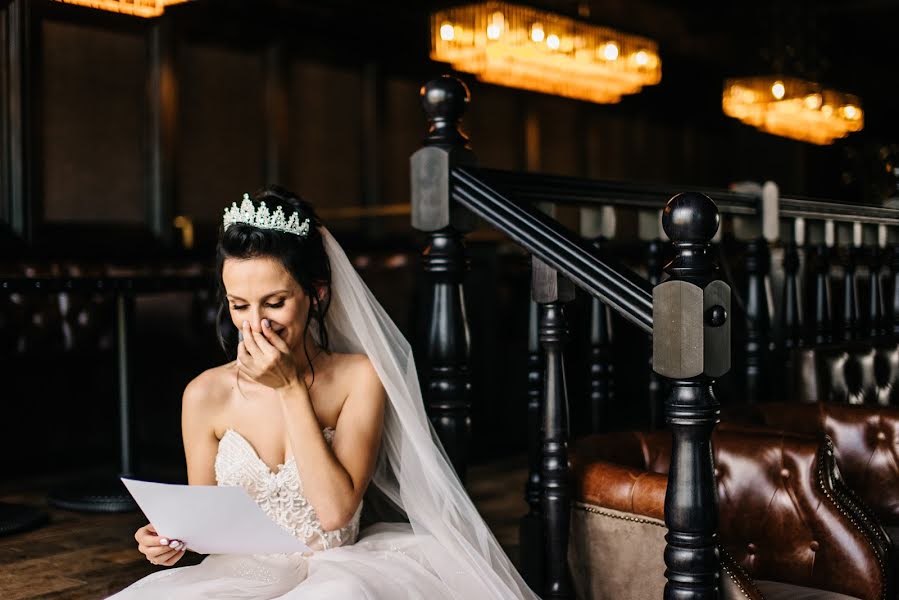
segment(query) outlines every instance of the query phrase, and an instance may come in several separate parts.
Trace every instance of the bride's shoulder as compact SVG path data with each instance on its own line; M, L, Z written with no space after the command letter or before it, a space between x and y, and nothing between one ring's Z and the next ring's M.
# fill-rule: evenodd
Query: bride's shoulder
M227 395L228 384L233 378L233 372L236 361L231 362L207 369L199 374L190 381L185 388L182 402L208 407L210 403L222 401Z
M374 368L368 356L364 354L342 353L333 352L331 356L336 369L343 373L345 377L356 375L366 371L374 372Z

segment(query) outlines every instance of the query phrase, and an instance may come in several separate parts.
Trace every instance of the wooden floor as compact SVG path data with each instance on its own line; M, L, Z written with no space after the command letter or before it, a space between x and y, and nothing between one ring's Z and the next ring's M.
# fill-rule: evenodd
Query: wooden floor
M98 600L117 592L134 581L160 568L147 562L137 550L133 537L135 530L147 522L141 513L111 514L89 514L50 509L50 523L32 531L0 538L0 600ZM518 562L518 519L526 510L523 494L526 472L524 456L471 468L468 480L468 489L477 507L512 560ZM36 480L17 485L6 484L0 490L0 501L21 503L46 507L45 492L58 484L58 480ZM184 566L201 561L202 556L188 552L178 565Z

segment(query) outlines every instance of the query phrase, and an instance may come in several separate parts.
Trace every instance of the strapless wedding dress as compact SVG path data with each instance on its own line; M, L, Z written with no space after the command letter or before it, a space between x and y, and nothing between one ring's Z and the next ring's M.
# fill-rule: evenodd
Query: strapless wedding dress
M268 516L314 550L313 554L211 555L195 566L163 568L111 596L108 600L200 600L204 599L259 600L281 599L290 600L356 599L377 600L427 599L434 600L457 597L434 572L419 549L423 536L415 536L408 523L377 523L359 531L361 504L348 524L339 530L325 531L312 507L306 499L294 456L273 471L261 459L251 444L236 431L229 428L220 440L215 462L217 484L242 486ZM334 430L326 427L322 432L329 444L333 440Z

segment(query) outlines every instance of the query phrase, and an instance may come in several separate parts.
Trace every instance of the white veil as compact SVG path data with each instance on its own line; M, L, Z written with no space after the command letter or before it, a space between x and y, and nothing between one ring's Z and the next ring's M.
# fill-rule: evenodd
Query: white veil
M339 244L325 227L320 229L332 274L331 302L325 321L334 351L367 354L377 372L388 396L380 455L372 483L388 498L406 513L421 551L439 577L458 597L466 600L479 599L539 598L523 580L477 511L451 464L426 414L411 346L355 270Z

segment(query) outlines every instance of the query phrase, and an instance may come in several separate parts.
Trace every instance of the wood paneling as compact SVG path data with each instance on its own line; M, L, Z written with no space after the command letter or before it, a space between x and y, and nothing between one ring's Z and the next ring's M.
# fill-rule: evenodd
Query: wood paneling
M145 221L143 177L143 129L146 102L145 93L146 68L144 39L142 35L45 20L42 27L43 47L42 79L43 89L42 160L44 199L44 218L49 221L94 221L141 223Z

